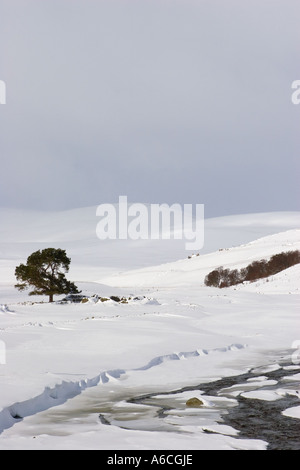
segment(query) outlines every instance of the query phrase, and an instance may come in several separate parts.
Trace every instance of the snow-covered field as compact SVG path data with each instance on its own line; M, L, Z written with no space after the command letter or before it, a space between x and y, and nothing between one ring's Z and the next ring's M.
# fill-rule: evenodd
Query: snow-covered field
M242 267L256 259L267 258L276 253L300 248L300 212L238 215L205 220L205 247L197 254L184 251L184 240L100 241L96 236L96 208L92 207L58 213L41 213L1 209L0 246L0 418L0 449L267 449L267 440L239 437L239 430L223 423L223 416L236 406L238 396L264 402L277 400L288 395L297 398L299 391L300 354L299 283L300 265L295 266L268 279L220 290L203 285L205 275L217 266ZM31 297L14 289L14 268L34 251L48 247L65 248L72 261L69 276L89 298L89 302L76 304L56 302L48 305L46 298ZM237 388L224 389L216 396L206 395L203 390L192 388L221 378L240 375L253 370L253 376ZM279 381L267 379L266 372L278 369L292 372L288 381L284 377ZM300 419L299 406L295 405L282 411L282 416ZM186 401L194 396L204 401L199 408L187 408ZM123 296L128 300L121 304L111 300L103 302L98 297ZM149 394L146 400L140 397Z

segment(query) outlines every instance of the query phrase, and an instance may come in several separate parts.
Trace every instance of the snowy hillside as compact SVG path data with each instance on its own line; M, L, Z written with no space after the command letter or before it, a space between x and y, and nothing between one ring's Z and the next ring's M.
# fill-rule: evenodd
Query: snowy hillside
M203 284L205 276L212 270L220 266L223 266L231 269L244 267L255 260L267 259L275 254L287 251L300 249L300 230L295 229L277 234L267 236L240 246L228 248L222 248L215 252L203 255L200 254L189 256L185 259L170 263L117 274L115 276L102 278L99 280L104 284L120 287L134 287L134 286L155 288L164 287L199 287ZM297 267L295 267L289 273L294 273L293 277L286 273L276 276L276 279L285 279L286 276L295 278L291 288L294 291L298 291L299 287L297 275Z
M97 220L96 206L58 212L45 212L25 211L0 208L0 281L15 282L14 269L17 263L24 262L33 251L51 246L66 249L68 254L72 259L70 275L77 280L94 281L111 274L126 270L151 266L183 259L193 253L185 251L185 240L179 240L110 240L100 241L96 235ZM280 212L231 216L215 218L205 220L204 246L200 253L210 253L221 248L229 248L240 245L265 236L300 227L300 212Z
M184 240L99 241L95 233L96 224L95 207L60 213L41 213L1 210L0 245L0 449L264 449L281 445L298 446L292 432L295 420L299 424L299 264L268 279L224 289L210 288L203 284L204 276L215 267L242 267L253 261L284 251L300 249L300 213L251 214L210 219L205 222L205 248L194 255L184 250ZM43 297L31 297L14 289L14 267L35 250L50 246L64 248L73 260L69 276L89 299L86 303L61 303L63 295L50 305ZM259 402L258 415L269 415L265 408L271 402L282 406L277 415L278 429L286 429L287 440L284 444L281 434L263 432L263 425L256 425L256 433L239 427L238 406L242 399L253 406ZM202 400L202 406L190 409L185 402L194 397ZM116 295L125 297L123 303L108 298ZM208 387L219 379L216 392Z

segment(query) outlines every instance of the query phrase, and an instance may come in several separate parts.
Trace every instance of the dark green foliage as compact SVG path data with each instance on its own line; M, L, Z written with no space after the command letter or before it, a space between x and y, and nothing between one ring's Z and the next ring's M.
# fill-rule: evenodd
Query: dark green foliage
M204 281L205 285L222 288L227 287L241 283L245 281L254 281L258 279L267 277L275 274L296 264L300 263L300 251L298 250L293 251L283 252L272 256L269 261L264 260L254 261L246 267L239 270L235 269L231 270L220 267L212 271L206 276Z
M21 291L33 286L33 290L28 295L49 295L49 302L53 302L53 295L69 294L80 293L75 285L75 284L67 280L64 274L61 270L68 272L71 259L67 257L65 250L52 248L48 248L41 251L39 250L31 254L27 259L26 264L20 264L15 270L15 275L19 283L14 286Z

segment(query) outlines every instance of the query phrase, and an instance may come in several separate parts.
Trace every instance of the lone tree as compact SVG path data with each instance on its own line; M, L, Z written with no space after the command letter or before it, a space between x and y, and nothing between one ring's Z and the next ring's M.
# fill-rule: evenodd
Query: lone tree
M31 287L35 288L28 295L49 295L49 302L53 302L53 296L55 295L79 293L78 289L75 284L67 280L64 274L61 270L68 272L71 259L67 257L65 250L52 248L48 248L43 250L39 250L31 254L27 259L27 263L18 265L15 270L15 276L20 283L14 286L21 291Z

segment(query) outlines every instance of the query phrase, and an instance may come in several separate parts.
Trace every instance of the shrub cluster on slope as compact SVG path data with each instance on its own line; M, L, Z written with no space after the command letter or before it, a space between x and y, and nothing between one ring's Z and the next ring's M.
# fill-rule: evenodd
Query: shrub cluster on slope
M266 278L290 267L296 264L300 263L300 251L298 250L293 251L283 252L272 256L268 261L264 259L258 261L254 261L246 267L239 270L235 269L232 270L223 268L222 266L212 271L206 276L204 281L205 285L222 288L227 287L248 281L254 281L261 278Z

